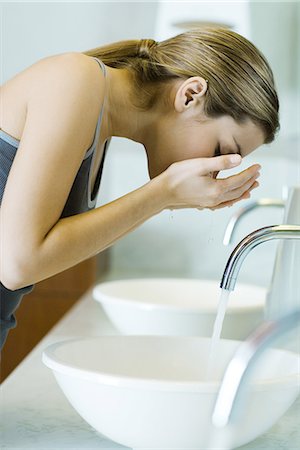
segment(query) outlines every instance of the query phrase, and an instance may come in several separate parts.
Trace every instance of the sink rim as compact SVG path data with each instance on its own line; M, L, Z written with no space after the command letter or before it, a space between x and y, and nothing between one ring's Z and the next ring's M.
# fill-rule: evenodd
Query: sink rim
M147 300L139 299L133 299L125 296L123 297L109 295L103 292L103 289L114 285L123 284L151 282L171 282L188 283L192 282L201 285L201 284L210 286L214 284L219 284L219 280L211 279L204 280L184 278L175 278L167 277L157 278L152 277L150 278L119 279L101 282L97 284L93 287L92 294L93 299L100 304L125 307L125 306L134 307L144 311L179 312L177 313L217 314L218 303L209 305L210 304L196 306L186 305L188 306L162 303L155 303ZM245 304L241 303L239 307L229 300L227 308L227 314L243 314L249 312L256 312L260 311L264 308L266 299L267 291L265 287L243 283L238 283L236 290L240 286L244 289L257 290L261 296L258 300L255 298L252 304Z
M114 335L112 336L78 337L57 342L51 344L43 350L42 357L42 362L49 368L56 372L79 379L94 382L112 387L138 389L156 391L188 392L201 393L217 393L222 380L210 381L181 381L163 380L122 375L113 373L102 373L98 371L87 369L66 363L54 353L60 347L78 341L98 340L100 342L106 340L137 340L141 343L141 340L159 341L160 340L196 340L201 342L211 341L211 338L202 337L180 336L163 336L145 335L123 336ZM275 389L279 387L291 387L295 384L299 385L299 371L291 374L282 376L277 376L277 378L268 378L250 381L249 386L253 391ZM270 352L289 354L298 361L298 367L300 367L300 356L293 352L287 350L275 349L270 349ZM219 340L226 345L234 345L238 346L243 341L224 339Z

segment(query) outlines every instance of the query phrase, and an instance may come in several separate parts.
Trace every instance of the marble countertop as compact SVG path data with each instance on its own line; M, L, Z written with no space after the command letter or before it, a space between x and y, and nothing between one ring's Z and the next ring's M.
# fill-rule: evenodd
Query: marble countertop
M111 324L102 311L101 306L92 299L92 290L89 290L50 331L1 385L1 405L0 416L1 430L0 449L70 449L74 450L85 449L128 449L107 439L98 433L82 419L68 402L55 380L51 370L44 366L41 359L43 349L50 344L62 340L82 336L94 336L119 334ZM288 411L273 428L256 440L240 448L244 450L289 450L300 449L300 396Z

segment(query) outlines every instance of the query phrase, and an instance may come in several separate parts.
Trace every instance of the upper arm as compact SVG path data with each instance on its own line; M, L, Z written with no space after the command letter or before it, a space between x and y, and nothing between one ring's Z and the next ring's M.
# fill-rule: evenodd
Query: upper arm
M94 134L100 104L95 101L96 94L101 95L101 83L95 84L94 67L83 63L81 57L74 54L66 54L63 64L49 64L48 70L43 69L37 77L33 93L29 97L26 120L21 140L8 177L0 210L1 218L2 255L7 265L9 261L19 264L33 255L47 233L59 219L80 166ZM93 87L98 89L95 95Z

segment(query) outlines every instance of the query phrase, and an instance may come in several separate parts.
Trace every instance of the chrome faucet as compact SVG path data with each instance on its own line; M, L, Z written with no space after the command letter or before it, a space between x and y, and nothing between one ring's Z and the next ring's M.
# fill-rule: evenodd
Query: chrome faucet
M232 241L233 235L237 225L240 220L244 215L257 208L262 207L285 207L285 201L278 199L263 198L256 201L249 202L247 205L237 210L235 214L231 218L229 221L225 231L223 242L224 245L229 245Z
M300 325L300 308L298 308L275 321L268 321L264 322L239 346L229 364L224 374L214 407L212 415L212 422L215 427L222 428L233 424L237 416L237 405L240 398L242 389L251 374L256 362L261 354L273 343Z
M235 247L228 260L224 271L220 285L221 288L229 291L234 290L238 274L243 262L250 251L260 244L274 239L300 239L300 225L274 225L261 228L249 234Z

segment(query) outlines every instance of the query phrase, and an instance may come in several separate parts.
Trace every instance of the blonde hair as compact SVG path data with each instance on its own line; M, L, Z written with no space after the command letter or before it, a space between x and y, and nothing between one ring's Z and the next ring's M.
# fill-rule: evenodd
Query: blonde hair
M219 27L205 27L192 29L160 42L151 39L133 40L125 40L89 50L81 53L100 58L106 65L116 68L125 68L131 72L134 78L134 97L137 102L136 106L145 110L150 108L163 98L162 94L168 84L172 83L176 79L185 79L195 76L200 76L208 80L208 90L205 97L204 113L208 117L215 118L225 115L230 115L238 124L250 119L263 130L265 137L265 144L273 141L276 133L279 129L279 102L275 87L273 73L264 55L246 38L228 29Z

